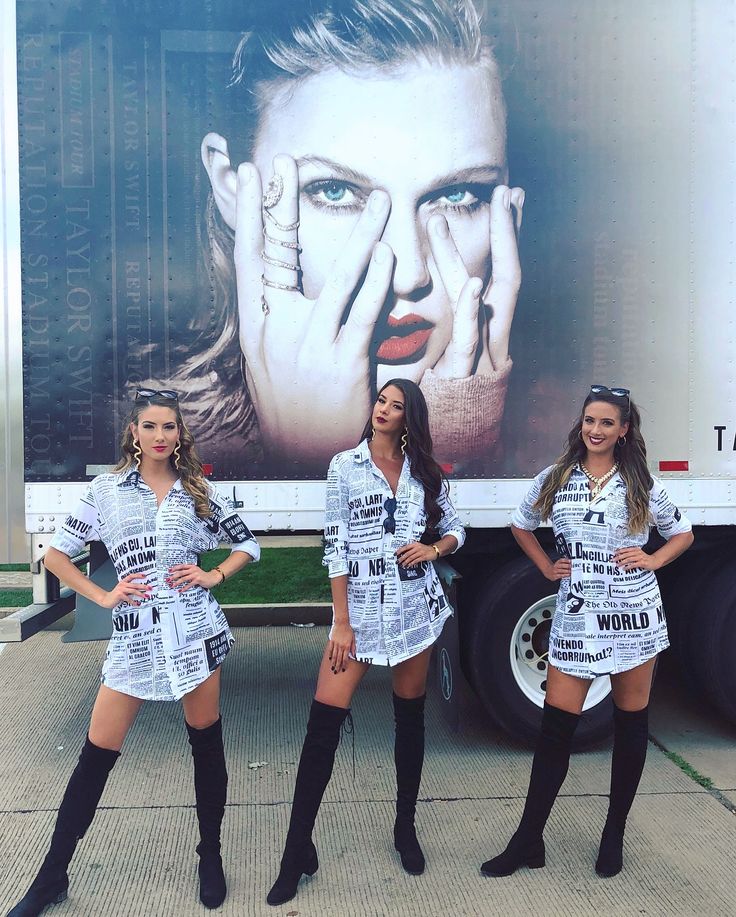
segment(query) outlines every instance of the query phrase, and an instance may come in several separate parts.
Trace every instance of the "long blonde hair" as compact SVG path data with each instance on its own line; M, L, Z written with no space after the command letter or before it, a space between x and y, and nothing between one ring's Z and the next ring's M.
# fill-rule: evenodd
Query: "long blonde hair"
M172 468L180 478L183 489L193 498L196 515L201 518L209 517L211 513L208 484L204 476L201 462L196 452L193 436L185 424L177 401L157 395L136 400L122 432L120 443L121 457L113 471L120 474L137 465L135 442L130 424L138 424L141 413L149 407L158 406L169 408L175 412L179 433L179 447L178 466L173 454L168 458Z
M586 448L581 437L583 416L588 405L597 400L613 405L619 410L622 423L629 422L629 427L623 445L617 443L613 453L619 468L619 472L626 486L626 502L628 514L628 532L634 534L645 531L650 523L649 499L653 480L646 463L646 446L640 430L641 420L638 408L628 397L609 396L606 392L593 395L589 394L585 399L581 413L568 435L566 448L547 477L534 506L541 514L544 521L550 517L557 492L567 484L573 470L586 456Z

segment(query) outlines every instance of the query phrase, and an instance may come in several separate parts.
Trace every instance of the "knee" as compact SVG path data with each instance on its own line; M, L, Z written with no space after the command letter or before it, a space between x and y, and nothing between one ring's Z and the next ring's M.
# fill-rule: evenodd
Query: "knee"
M191 714L185 717L185 721L188 727L193 730L202 731L207 729L214 725L219 721L220 717L219 713L214 715L210 714L209 715L199 714L195 715Z
M103 733L99 733L91 729L88 731L88 740L93 746L104 751L108 751L120 753L122 746L124 740L111 737Z

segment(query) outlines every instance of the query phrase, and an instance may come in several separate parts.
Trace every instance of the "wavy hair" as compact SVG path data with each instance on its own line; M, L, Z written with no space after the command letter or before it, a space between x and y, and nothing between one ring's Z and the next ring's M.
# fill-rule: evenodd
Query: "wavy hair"
M432 530L436 529L442 516L442 511L438 503L438 499L443 488L447 491L449 486L444 472L433 456L433 445L429 425L428 411L425 398L419 386L411 380L396 378L386 382L378 392L377 397L389 386L395 386L404 394L404 412L407 440L405 451L408 457L412 476L422 484L424 491L424 505L427 529ZM373 429L370 417L361 436L361 440L371 439Z
M134 438L129 424L138 424L141 413L148 408L153 406L169 408L174 411L179 429L179 465L177 469L173 453L169 458L170 465L180 479L183 489L193 498L196 515L201 518L209 517L212 512L210 505L209 486L204 476L201 462L197 454L193 437L183 420L178 402L158 395L135 401L122 433L120 441L121 458L113 470L116 474L124 472L137 464L134 447Z
M273 3L253 3L242 9L241 27L245 30L235 51L227 99L233 120L229 127L228 151L232 168L251 157L263 114L280 90L331 68L350 73L370 68L391 71L418 57L443 63L480 64L498 76L492 39L482 31L478 9L484 5L482 0L281 0L276 14ZM249 439L258 439L257 418L247 390L239 337L239 323L234 256L234 233L222 218L211 190L204 215L209 255L207 266L212 307L195 343L179 350L183 368L171 383L187 392L187 405L193 412L198 429L214 422L221 436L237 433Z
M544 520L549 519L556 494L567 483L574 468L585 459L587 450L581 436L583 417L587 406L593 402L604 402L616 407L620 414L622 424L628 422L629 426L623 446L617 443L614 449L614 457L619 467L619 472L626 486L626 502L628 514L628 530L631 535L646 530L650 523L649 501L653 480L647 466L646 447L641 431L641 421L639 409L628 396L620 397L604 393L594 394L590 393L585 399L581 413L568 435L566 448L555 464L542 487L540 494L534 506L541 514Z

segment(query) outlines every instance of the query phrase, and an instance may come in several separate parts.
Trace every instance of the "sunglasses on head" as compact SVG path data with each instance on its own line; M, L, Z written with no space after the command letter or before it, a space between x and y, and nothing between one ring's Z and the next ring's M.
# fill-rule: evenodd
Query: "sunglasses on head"
M383 528L386 533L391 534L395 534L396 524L394 514L397 507L397 501L395 497L385 499L384 506L388 516L383 521Z
M626 397L630 400L630 390L622 387L610 387L600 384L592 384L590 388L590 394L595 395L605 394L617 397Z
M161 390L145 389L146 388L136 390L135 401L150 399L157 396L162 398L174 401L178 401L178 393L172 390Z

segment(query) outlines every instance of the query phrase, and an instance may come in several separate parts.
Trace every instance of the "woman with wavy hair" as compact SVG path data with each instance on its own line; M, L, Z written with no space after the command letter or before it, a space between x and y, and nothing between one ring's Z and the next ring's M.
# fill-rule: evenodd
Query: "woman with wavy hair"
M299 764L288 832L279 875L267 898L268 904L282 904L295 896L300 876L315 874L319 862L311 835L322 797L330 779L341 727L347 717L354 692L371 664L391 666L395 723L396 807L394 843L404 869L415 876L424 872L425 859L416 835L414 820L424 756L424 707L427 670L432 648L451 612L432 562L455 551L464 542L464 530L448 496L447 482L433 455L426 403L418 385L407 379L391 379L381 388L358 446L333 456L327 478L324 562L329 571L333 603L333 623L322 659Z
M67 897L68 867L77 844L91 824L109 774L120 753L125 738L144 700L181 700L193 758L196 807L200 833L199 854L200 901L209 908L218 907L227 896L220 850L220 829L226 803L227 775L219 710L220 666L234 641L223 611L209 591L259 556L261 551L243 519L204 477L192 437L182 417L175 391L140 389L121 441L122 458L114 471L94 478L79 504L52 539L44 560L46 567L79 594L112 611L113 634L106 653L87 738L60 805L49 850L29 891L10 913L14 917L30 917ZM120 580L109 592L87 577L71 562L89 541L103 541ZM232 545L232 554L208 573L198 566L198 555L224 541Z
M666 621L654 571L678 558L693 542L691 526L648 470L639 412L627 389L592 385L580 415L570 431L566 449L557 462L540 473L512 519L512 533L522 549L548 580L560 582L549 642L546 697L525 806L520 825L503 853L482 864L481 872L488 876L508 876L524 865L534 868L545 866L543 830L568 769L572 741L592 679L608 675L611 679L614 707L614 738L608 811L595 868L600 877L614 876L622 870L624 828L644 767L648 738L648 701L657 654L669 646ZM559 559L550 559L533 532L544 520L551 520ZM653 523L666 542L651 554L644 550Z
M506 149L506 114L499 68L473 0L289 0L276 6L255 4L242 12L243 35L236 49L228 95L232 116L202 140L201 155L212 189L207 209L210 279L215 312L204 320L199 352L187 361L180 384L197 410L197 425L216 430L220 450L268 456L269 466L320 472L335 452L355 442L378 389L395 374L416 381L428 402L436 454L457 471L487 464L498 439L510 370L509 338L520 282L516 233L525 192L510 185Z

